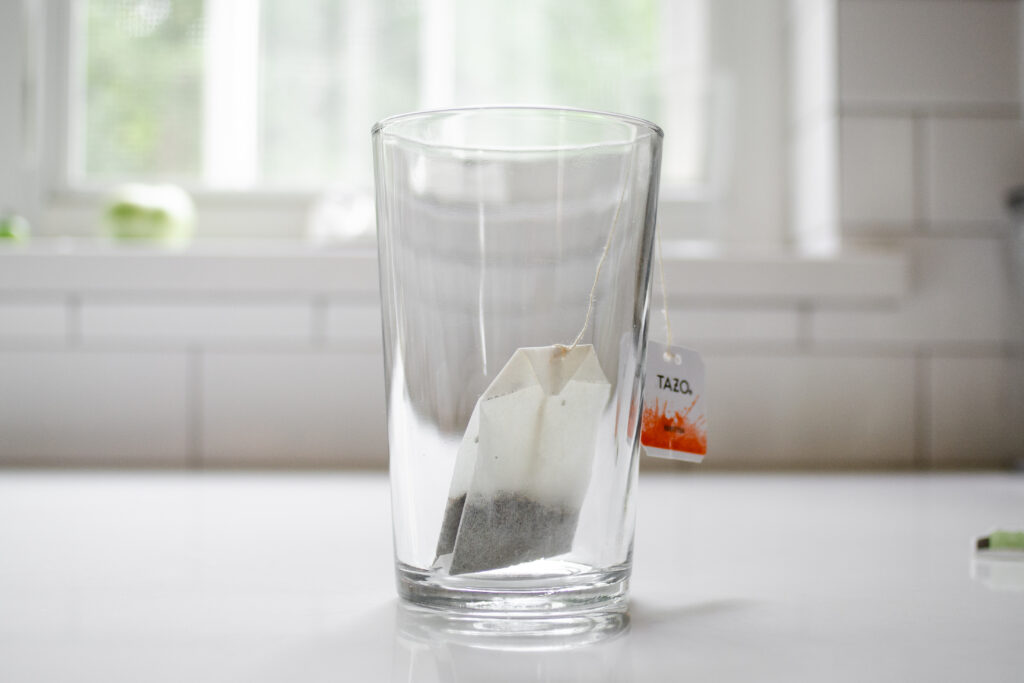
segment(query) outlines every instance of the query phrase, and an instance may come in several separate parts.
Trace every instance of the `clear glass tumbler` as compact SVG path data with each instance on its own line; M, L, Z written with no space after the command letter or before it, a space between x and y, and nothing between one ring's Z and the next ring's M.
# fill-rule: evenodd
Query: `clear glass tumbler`
M624 609L631 566L641 394L662 137L660 128L644 120L620 115L556 108L492 107L413 113L385 119L373 128L379 253L394 536L398 589L401 597L420 606L476 614L561 615Z

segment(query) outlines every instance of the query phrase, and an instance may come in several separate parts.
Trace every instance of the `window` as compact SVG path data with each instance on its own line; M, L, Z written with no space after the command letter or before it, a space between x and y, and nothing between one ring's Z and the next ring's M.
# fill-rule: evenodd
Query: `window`
M196 197L201 237L297 237L305 235L312 200L326 190L350 197L365 197L372 185L369 127L382 116L418 109L496 103L550 104L633 113L656 121L666 129L659 221L667 236L778 244L788 239L787 223L794 214L787 197L791 130L786 14L789 0L519 0L170 0L53 0L21 4L26 21L0 24L0 40L24 47L24 84L5 105L35 137L23 145L29 154L23 176L31 181L27 212L35 217L39 235L94 235L104 191L124 181L168 181L183 185ZM0 63L0 72L21 76L20 67Z
M334 183L363 189L372 183L369 130L375 119L417 109L481 103L522 102L622 111L673 124L665 166L666 185L698 185L707 174L704 137L705 0L644 0L615 2L523 0L308 0L298 3L287 0L79 0L71 19L78 46L72 58L80 63L70 125L68 178L72 186L98 185L129 179L167 179L198 189L266 190L309 190Z

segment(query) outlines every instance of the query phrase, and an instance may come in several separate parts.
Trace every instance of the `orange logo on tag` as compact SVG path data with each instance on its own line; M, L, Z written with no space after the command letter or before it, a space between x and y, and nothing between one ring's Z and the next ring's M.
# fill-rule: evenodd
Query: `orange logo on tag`
M673 410L672 415L668 415L669 405L668 401L663 403L655 398L654 405L645 406L642 422L641 442L643 446L703 455L707 452L706 420L704 415L697 416L696 420L692 420L690 415L700 398L698 394L682 413Z

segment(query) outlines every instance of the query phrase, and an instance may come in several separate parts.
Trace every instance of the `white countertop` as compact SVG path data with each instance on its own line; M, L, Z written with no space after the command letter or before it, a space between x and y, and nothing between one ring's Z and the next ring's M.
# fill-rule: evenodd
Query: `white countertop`
M584 681L1020 681L1024 675L1024 590L1006 590L1005 576L972 579L972 538L994 528L1024 528L1024 475L663 475L642 477L630 623L621 631L511 638L460 634L398 608L393 586L387 482L382 474L0 472L0 679L6 683L65 681Z

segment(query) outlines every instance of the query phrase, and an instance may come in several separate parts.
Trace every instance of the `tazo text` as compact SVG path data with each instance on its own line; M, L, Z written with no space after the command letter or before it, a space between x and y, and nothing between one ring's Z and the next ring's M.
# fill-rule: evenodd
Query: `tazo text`
M687 380L661 375L657 375L659 382L659 388L668 390L686 395L691 395L693 393Z

